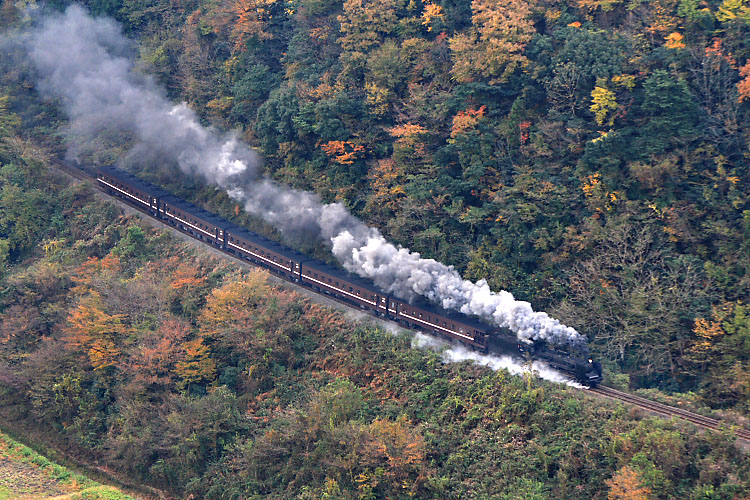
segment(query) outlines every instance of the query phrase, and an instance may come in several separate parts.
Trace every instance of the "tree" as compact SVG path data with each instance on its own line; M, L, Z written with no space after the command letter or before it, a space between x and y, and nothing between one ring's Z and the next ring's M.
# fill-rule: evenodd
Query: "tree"
M274 74L268 66L264 64L255 64L247 70L239 80L232 86L233 102L233 106L231 112L231 116L235 119L244 123L251 123L255 118L258 108L267 98L272 90L278 86L279 82L278 75Z
M426 466L425 462L426 446L424 439L405 416L401 416L397 420L393 421L378 418L369 425L368 429L371 439L365 446L363 462L374 460L370 465L373 469L383 464L383 462L387 463L387 471L385 476L391 484L401 484L407 489L416 494L425 478Z
M737 83L738 101L740 103L746 100L750 100L750 58L746 63L739 71L740 75L743 79Z
M550 55L553 68L565 68L563 75L569 86L575 81L575 88L586 94L595 84L598 79L609 80L614 76L623 73L623 67L626 61L625 55L630 51L629 43L623 37L600 30L565 28L559 32L558 43L563 43L562 47Z
M473 130L479 122L483 119L486 112L486 106L481 106L478 110L471 109L467 109L463 111L459 111L453 118L450 136L454 138L460 134Z
M87 296L82 298L77 306L70 312L63 340L72 348L81 349L87 356L94 370L100 370L117 365L122 352L124 338L130 329L124 322L124 315L118 314L110 315L104 311L104 305L98 292L92 292Z
M41 238L46 227L46 222L51 212L48 199L42 191L35 189L27 190L13 183L4 182L0 178L0 242L0 263L9 261L33 247L36 241Z
M352 165L364 152L364 146L348 141L330 141L321 145L321 147L333 162L343 165Z
M250 38L254 37L260 40L270 39L274 36L268 31L267 24L279 8L281 3L276 0L234 0L232 4L231 8L235 16L235 20L232 31L232 37L235 46L235 50L244 50L245 42Z
M198 383L209 383L216 379L216 364L210 356L210 350L205 344L203 338L200 337L193 340L187 341L181 346L185 353L184 359L176 363L174 372L180 380L179 384L181 388L189 390L191 384Z
M747 0L724 0L720 6L716 14L716 18L720 21L724 22L738 20L748 23L750 23L750 2Z
M548 99L554 108L566 111L572 116L575 116L576 110L580 105L578 98L579 87L581 78L581 71L575 63L571 62L557 64L553 70L553 76L545 85Z
M112 252L115 256L121 259L136 258L141 257L148 253L148 241L146 233L143 228L137 225L132 225L127 228L125 236L121 238Z
M614 92L602 86L597 86L591 91L592 103L589 109L594 113L596 121L598 125L603 125L606 123L609 127L613 124L615 115L614 114L618 106ZM610 115L608 120L606 117Z
M644 114L650 118L643 129L643 138L648 152L657 153L663 151L672 143L679 144L685 144L696 136L699 117L697 104L684 79L674 77L664 70L656 70L644 83L644 100L642 107Z
M282 86L271 92L270 96L259 108L254 126L254 130L266 154L274 154L278 151L280 143L291 142L297 138L297 128L295 123L299 110L298 100L294 88L290 86Z
M239 281L231 280L212 291L198 319L202 335L211 338L222 337L240 332L249 325L254 323L256 317L255 310L266 301L271 291L265 272L260 270L254 270Z
M530 18L531 10L529 3L516 0L472 0L472 28L466 33L457 33L449 41L454 63L451 73L456 80L463 83L469 82L479 77L488 79L492 85L506 80L515 70L528 64L529 60L523 53L527 43L531 40L536 31Z
M344 0L342 15L338 16L342 36L338 40L344 50L353 53L365 53L375 46L380 44L384 37L392 33L396 26L397 12L404 4L404 0Z
M127 360L126 365L126 371L132 378L130 385L138 392L142 391L150 393L162 391L173 387L175 376L179 376L183 381L187 379L190 367L180 364L194 361L195 350L188 352L189 345L187 339L191 333L189 324L176 318L167 318L156 330L148 332L141 336ZM191 381L195 381L197 368L193 366ZM210 374L203 373L201 378L210 379ZM179 364L181 371L176 370Z
M702 262L686 257L671 259L667 246L660 236L663 231L657 227L612 218L596 242L596 251L592 257L577 264L569 273L570 293L554 314L564 322L575 327L592 338L593 342L604 356L619 361L624 368L643 377L653 376L657 379L664 374L678 375L679 367L686 362L682 357L691 341L690 331L694 318L713 296L711 284L703 272Z
M629 466L625 466L618 471L612 478L606 481L610 489L608 495L608 500L649 500L652 498L650 489L642 485L638 472L633 468Z

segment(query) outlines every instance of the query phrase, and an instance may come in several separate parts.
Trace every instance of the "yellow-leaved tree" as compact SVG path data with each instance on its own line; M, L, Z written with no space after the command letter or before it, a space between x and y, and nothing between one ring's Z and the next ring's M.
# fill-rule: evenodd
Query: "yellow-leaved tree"
M380 44L384 36L389 35L397 26L397 10L403 6L403 0L396 1L390 0L345 0L343 4L343 12L338 17L340 25L341 36L338 40L341 46L346 52L359 53L365 53L375 46Z
M472 0L472 27L465 33L456 34L449 41L453 57L453 67L451 72L455 80L463 83L472 81L478 78L487 78L492 84L504 81L519 67L526 66L529 61L524 55L525 46L532 38L535 33L535 28L530 18L531 8L529 3L518 0Z
M597 86L591 91L592 103L589 110L594 113L596 121L598 125L604 125L605 123L610 126L614 123L614 112L618 106L614 92L602 86Z

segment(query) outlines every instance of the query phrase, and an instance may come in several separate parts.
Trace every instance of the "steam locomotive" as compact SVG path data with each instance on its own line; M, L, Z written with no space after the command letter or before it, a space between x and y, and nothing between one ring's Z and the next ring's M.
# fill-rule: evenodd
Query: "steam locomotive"
M96 172L97 182L100 188L111 195L116 196L155 218L169 224L214 247L262 267L286 279L378 316L393 320L405 327L445 337L482 352L487 352L491 346L502 346L502 350L517 349L527 358L544 360L555 368L569 374L581 383L594 388L602 379L601 365L589 358L586 346L567 350L541 342L523 343L510 333L490 326L459 313L449 311L425 302L408 302L382 291L371 282L281 245L191 204L129 173L113 167L99 167Z

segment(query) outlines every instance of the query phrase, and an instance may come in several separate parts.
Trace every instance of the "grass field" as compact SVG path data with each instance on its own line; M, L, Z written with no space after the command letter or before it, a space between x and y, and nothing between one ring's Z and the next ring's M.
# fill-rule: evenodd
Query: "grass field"
M0 500L135 500L113 487L102 485L70 470L54 463L25 446L0 433Z

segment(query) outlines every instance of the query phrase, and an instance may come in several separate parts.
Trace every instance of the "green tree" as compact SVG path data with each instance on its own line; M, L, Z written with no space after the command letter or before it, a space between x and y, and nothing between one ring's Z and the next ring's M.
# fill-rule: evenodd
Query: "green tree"
M664 70L656 70L643 84L644 98L641 108L644 115L648 117L642 135L646 150L651 153L659 153L673 145L683 145L695 138L698 131L699 109L697 104L684 79L675 77Z
M258 111L258 107L266 100L270 92L279 85L279 77L265 64L256 64L249 68L244 74L232 87L232 93L234 98L230 116L236 120L245 123L251 123L256 117Z

